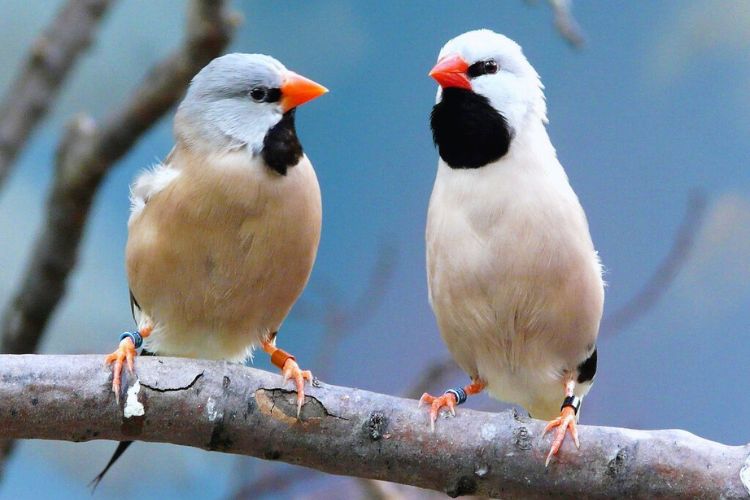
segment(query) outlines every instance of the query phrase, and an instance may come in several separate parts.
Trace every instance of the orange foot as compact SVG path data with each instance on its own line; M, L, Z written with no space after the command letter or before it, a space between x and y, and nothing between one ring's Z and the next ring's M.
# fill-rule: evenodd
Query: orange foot
M577 429L576 418L576 414L575 409L569 406L565 406L561 411L561 415L547 424L542 435L545 435L554 428L557 427L557 430L544 466L548 466L553 456L557 454L569 429L576 447L580 448Z
M455 406L457 403L455 396L451 393L445 393L438 397L433 396L425 392L420 399L419 404L419 408L423 405L430 405L430 415L431 431L434 432L435 428L435 422L441 409L444 407L448 409L453 416L455 416Z
M109 366L114 363L112 389L115 394L117 403L119 404L121 383L121 379L123 363L127 363L128 370L131 375L134 371L134 359L137 354L136 350L141 344L143 340L151 334L154 326L148 325L139 330L137 333L128 334L127 332L122 335L120 343L117 350L105 357L105 365ZM138 339L138 345L135 345L134 339ZM131 336L126 338L126 334Z
M313 377L311 371L307 370L301 370L295 359L289 358L285 361L282 372L284 383L285 385L288 380L293 380L296 386L297 398L297 418L299 419L305 396L304 389L305 385L305 381L312 383Z
M134 359L137 353L133 341L129 338L124 338L120 343L117 349L112 353L106 356L105 363L108 366L114 363L112 389L115 395L117 403L119 404L121 385L121 379L123 363L127 363L128 370L132 375L134 368Z
M262 347L265 352L270 355L272 364L280 368L284 379L284 385L290 379L294 380L297 394L297 418L299 419L305 396L304 391L305 381L313 382L313 378L312 373L308 370L301 370L298 365L294 356L283 350L275 346L276 331L271 335L271 339L263 342Z

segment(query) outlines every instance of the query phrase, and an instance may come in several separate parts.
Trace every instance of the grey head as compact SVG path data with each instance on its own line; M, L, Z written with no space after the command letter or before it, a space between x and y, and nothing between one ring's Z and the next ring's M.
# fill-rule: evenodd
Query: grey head
M293 111L295 107L326 92L325 88L286 69L284 65L272 57L260 54L233 53L216 58L201 70L193 79L175 117L175 136L191 149L207 153L217 153L245 148L253 155L261 153L266 135L286 116L293 126Z

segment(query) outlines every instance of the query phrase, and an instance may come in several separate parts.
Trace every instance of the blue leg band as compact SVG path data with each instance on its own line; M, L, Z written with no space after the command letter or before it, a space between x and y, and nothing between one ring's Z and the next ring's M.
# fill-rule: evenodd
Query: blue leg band
M140 348L143 343L143 338L137 330L133 332L123 332L120 336L120 341L126 338L130 338L132 341L136 349Z

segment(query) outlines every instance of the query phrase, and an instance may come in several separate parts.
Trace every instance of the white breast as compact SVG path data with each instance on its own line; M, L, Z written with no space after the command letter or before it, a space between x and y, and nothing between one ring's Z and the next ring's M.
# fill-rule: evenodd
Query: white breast
M596 338L603 305L603 288L600 265L590 237L584 213L545 134L542 142L529 147L522 137L516 138L508 154L496 163L477 169L451 169L441 160L429 208L426 236L428 278L431 302L442 335L456 361L469 375L487 381L489 392L498 398L530 408L552 406L559 410L563 371L573 369L586 358ZM533 416L547 418L546 410L538 411Z

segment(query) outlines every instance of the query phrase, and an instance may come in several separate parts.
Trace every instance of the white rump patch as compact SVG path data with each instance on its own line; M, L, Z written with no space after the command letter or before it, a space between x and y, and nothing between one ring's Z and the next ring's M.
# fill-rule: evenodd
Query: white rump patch
M130 194L131 212L128 224L130 224L141 212L150 198L165 188L179 176L180 172L176 169L164 164L159 163L151 169L147 170L140 174L132 185Z

